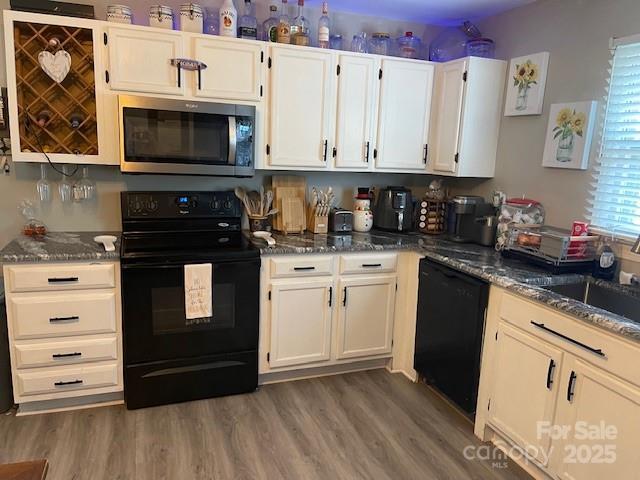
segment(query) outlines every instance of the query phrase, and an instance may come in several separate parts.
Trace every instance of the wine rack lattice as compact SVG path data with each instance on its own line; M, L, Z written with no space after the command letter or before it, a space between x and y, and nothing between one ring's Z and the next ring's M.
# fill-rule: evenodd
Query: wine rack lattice
M14 22L14 31L18 114L20 129L20 150L24 151L69 154L98 155L94 61L93 54L93 38L91 29L23 22ZM48 76L41 68L38 59L39 52L46 50L55 53L58 48L62 48L71 55L71 68L65 79L59 84ZM59 46L50 46L51 39L58 39ZM72 120L77 121L76 125L72 125Z

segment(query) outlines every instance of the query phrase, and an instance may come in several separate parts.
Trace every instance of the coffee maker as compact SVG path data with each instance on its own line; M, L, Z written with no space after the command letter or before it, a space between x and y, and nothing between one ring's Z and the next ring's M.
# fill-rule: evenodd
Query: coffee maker
M401 232L410 231L412 224L412 215L413 207L411 193L409 189L402 187L389 186L382 189L377 196L374 211L374 226L380 229Z
M447 229L450 239L457 242L468 242L477 243L481 245L490 246L495 243L496 224L495 219L495 208L482 197L476 196L462 196L457 196L450 200L448 206L447 225Z

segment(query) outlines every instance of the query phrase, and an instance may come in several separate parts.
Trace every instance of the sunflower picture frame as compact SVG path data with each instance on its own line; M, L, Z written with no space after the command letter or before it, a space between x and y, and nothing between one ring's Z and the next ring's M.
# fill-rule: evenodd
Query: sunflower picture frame
M597 108L597 101L588 101L584 102L551 104L543 157L543 167L587 170L588 166Z
M549 52L540 52L533 54L510 59L504 116L538 115L542 113L549 58Z

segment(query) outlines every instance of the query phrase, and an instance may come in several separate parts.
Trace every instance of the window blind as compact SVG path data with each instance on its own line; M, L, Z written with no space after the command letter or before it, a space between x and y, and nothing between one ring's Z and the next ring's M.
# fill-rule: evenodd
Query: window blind
M591 196L588 211L592 225L617 234L635 236L640 235L640 43L620 44L614 49L606 110L598 164L595 169L595 180L592 184Z

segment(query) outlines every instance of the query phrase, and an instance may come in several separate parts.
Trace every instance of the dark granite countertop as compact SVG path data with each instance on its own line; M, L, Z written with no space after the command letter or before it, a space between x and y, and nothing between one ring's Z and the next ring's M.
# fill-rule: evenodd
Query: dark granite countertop
M542 303L586 322L636 341L640 342L640 324L623 317L572 299L560 294L547 290L541 287L582 281L589 277L579 274L553 275L546 271L519 260L505 258L493 249L472 244L462 244L449 241L442 237L417 234L400 234L383 232L355 233L347 235L334 234L314 235L309 233L302 235L288 235L274 234L277 243L275 247L267 247L265 241L254 239L254 244L260 248L263 255L381 251L396 250L406 250L419 252L427 257L461 271L482 279L532 300ZM624 290L627 294L640 297L640 290L633 288L626 288L615 283L598 280L594 281L610 289Z
M0 263L16 263L62 261L105 260L118 260L120 253L120 233L108 232L50 232L42 238L20 236L13 240L0 251ZM95 242L93 238L99 235L113 235L118 237L115 252L106 252L102 244Z

